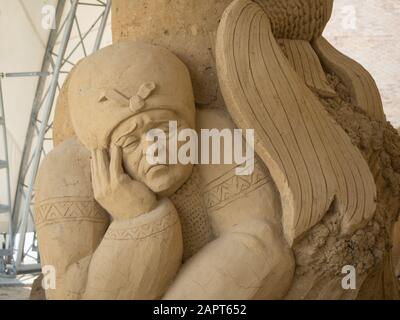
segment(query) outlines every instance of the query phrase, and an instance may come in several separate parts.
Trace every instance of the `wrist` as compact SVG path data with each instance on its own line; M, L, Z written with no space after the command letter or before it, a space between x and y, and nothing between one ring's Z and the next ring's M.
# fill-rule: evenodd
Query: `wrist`
M156 202L156 205L153 209L141 214L134 216L124 218L120 218L113 221L108 230L113 230L116 232L119 230L126 230L134 228L135 230L140 227L140 229L146 227L144 226L153 225L155 222L158 226L160 221L173 221L178 220L178 216L175 207L171 201L167 198L164 198Z

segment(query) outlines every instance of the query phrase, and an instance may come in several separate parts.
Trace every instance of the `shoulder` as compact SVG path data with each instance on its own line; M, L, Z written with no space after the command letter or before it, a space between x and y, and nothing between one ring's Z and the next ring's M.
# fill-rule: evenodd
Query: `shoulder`
M224 129L228 128L231 129L235 129L236 127L229 114L225 109L221 108L198 108L196 116L196 124L198 130L203 129L214 129L212 128L220 129Z
M41 163L36 181L35 188L39 195L50 194L54 196L66 196L71 192L92 197L90 159L90 152L75 138L70 138L59 145L52 150ZM77 192L77 188L82 189Z

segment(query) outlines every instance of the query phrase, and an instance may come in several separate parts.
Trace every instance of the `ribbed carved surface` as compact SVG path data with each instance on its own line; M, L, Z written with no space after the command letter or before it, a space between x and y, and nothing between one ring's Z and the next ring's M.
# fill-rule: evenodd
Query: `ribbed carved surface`
M247 0L236 0L232 4L225 13L218 32L216 54L221 88L228 108L236 124L243 129L254 128L256 133L256 151L267 165L281 194L283 213L283 226L286 238L291 244L320 220L331 206L335 199L342 216L342 232L349 233L362 226L373 216L376 206L376 187L371 173L365 160L357 148L353 146L348 136L327 113L319 101L295 73L273 36L268 17L259 5Z
M282 39L278 41L282 49L290 64L308 87L316 93L325 97L332 97L336 96L336 92L330 87L323 69L317 56L310 43L304 40L296 40Z
M265 11L270 19L272 31L276 38L282 38L304 40L311 40L315 37L320 36L331 15L333 0L255 0Z

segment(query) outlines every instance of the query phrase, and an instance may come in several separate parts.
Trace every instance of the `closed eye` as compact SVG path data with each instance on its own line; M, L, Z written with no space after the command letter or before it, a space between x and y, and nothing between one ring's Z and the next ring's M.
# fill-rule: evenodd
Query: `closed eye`
M122 147L125 148L134 148L138 146L140 142L140 140L136 138L128 138L124 143Z

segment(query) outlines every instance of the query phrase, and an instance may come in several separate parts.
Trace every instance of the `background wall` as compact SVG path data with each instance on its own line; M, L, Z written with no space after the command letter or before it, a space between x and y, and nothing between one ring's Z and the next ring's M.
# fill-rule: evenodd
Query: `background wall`
M36 0L0 0L0 73L15 72L40 71L44 52L50 30L46 30L41 27L41 9L44 3ZM17 178L19 165L31 108L34 95L37 83L37 78L11 78L9 79L2 79L3 95L5 106L5 113L7 128L9 157L11 173L11 179L13 182L13 193L15 190L15 182ZM5 203L5 190L0 190L0 202ZM5 215L0 215L0 229L4 228ZM57 1L47 1L47 3L55 5ZM3 158L3 154L0 154L0 158ZM5 183L1 183L2 189Z
M56 7L58 0L0 0L0 73L40 71L45 50L50 30L43 28L42 20L45 16L42 12L43 7L50 5ZM19 169L27 128L30 118L30 114L38 80L37 76L27 78L6 78L2 80L8 140L13 198L15 193ZM77 15L81 32L85 33L104 8L89 6L78 6ZM86 38L85 46L88 53L92 51L99 24L97 25ZM78 30L75 23L71 35L70 45L67 51L67 55L79 41ZM102 46L111 44L111 28L109 19L103 39ZM71 56L70 61L77 62L85 55L81 47ZM0 231L6 230L7 220L5 215L0 215ZM0 184L0 204L6 195L2 184ZM68 13L69 1L66 1L67 5L62 21ZM86 0L81 2L96 4L97 0ZM59 37L55 50L56 53L61 37ZM4 157L0 150L0 159ZM67 65L64 70L72 67ZM0 179L5 179L1 175Z
M334 0L334 9L332 18L329 23L324 35L338 49L363 65L372 75L376 81L381 93L387 118L396 128L400 128L400 35L399 31L400 23L400 0Z

